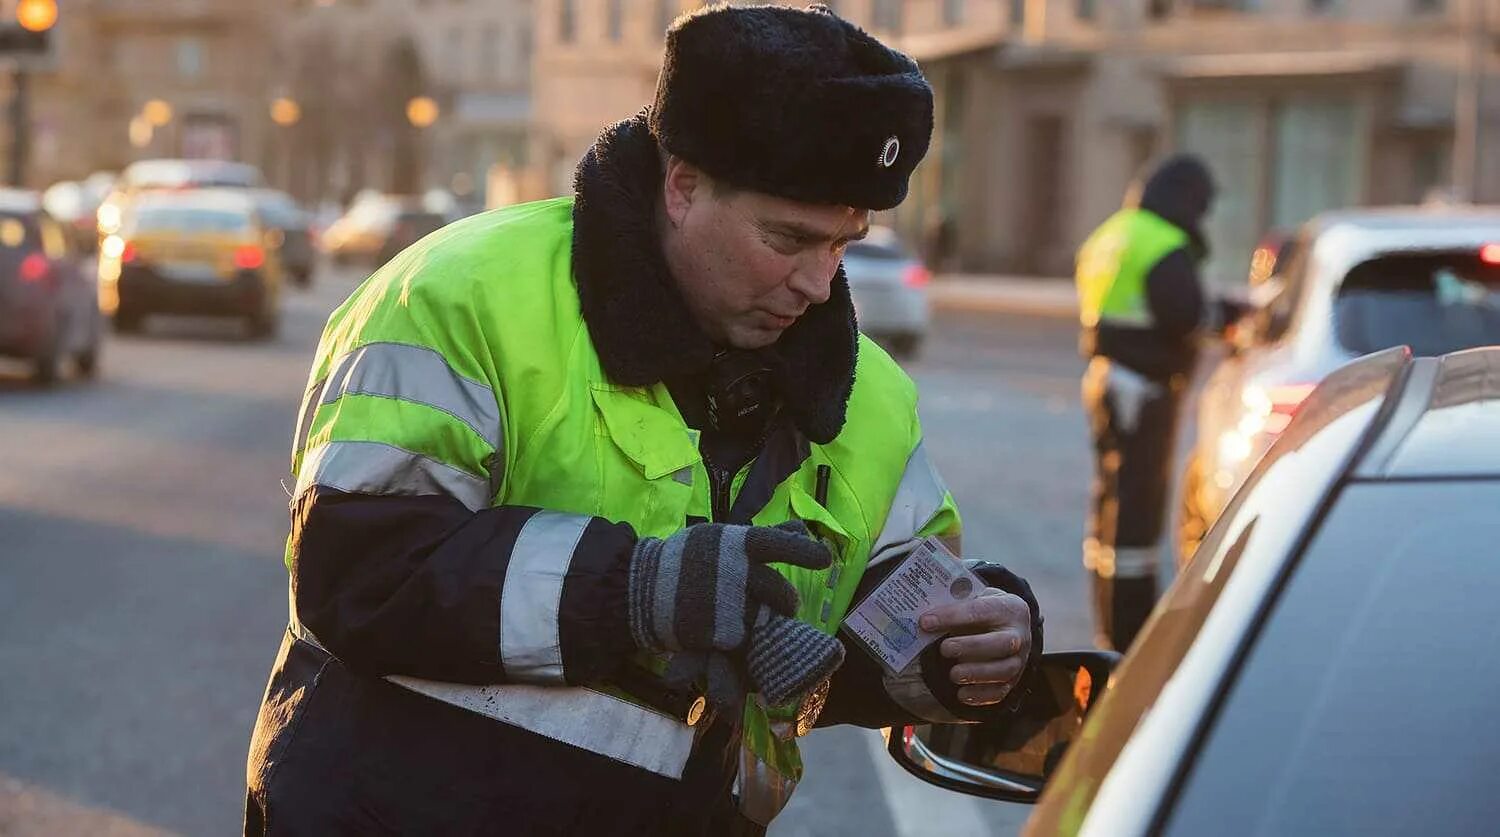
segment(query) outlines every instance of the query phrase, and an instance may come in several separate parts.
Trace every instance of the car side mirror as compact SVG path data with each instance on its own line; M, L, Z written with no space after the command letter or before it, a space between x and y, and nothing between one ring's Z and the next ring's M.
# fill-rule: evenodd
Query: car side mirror
M1034 805L1070 743L1077 738L1088 712L1102 695L1120 655L1110 651L1075 651L1044 654L1031 689L1018 708L1004 719L978 724L928 724L891 729L887 752L904 769L928 783L970 795Z

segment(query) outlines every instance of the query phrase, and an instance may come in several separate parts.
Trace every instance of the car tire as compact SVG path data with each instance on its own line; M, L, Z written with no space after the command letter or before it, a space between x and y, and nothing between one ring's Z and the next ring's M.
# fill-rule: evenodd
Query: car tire
M1187 460L1180 482L1179 518L1177 528L1177 565L1180 570L1191 560L1208 531L1211 520L1201 501L1201 496L1204 476L1202 463L1198 456L1194 455Z
M279 315L273 311L262 311L248 315L245 319L248 334L251 340L268 340L275 336L279 328Z
M60 340L63 323L57 322L51 335L32 357L32 369L31 380L36 386L47 387L55 383L59 376L61 356Z

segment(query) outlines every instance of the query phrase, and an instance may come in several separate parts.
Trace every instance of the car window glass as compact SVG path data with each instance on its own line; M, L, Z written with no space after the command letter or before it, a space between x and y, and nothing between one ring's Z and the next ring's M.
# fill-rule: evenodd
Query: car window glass
M249 230L252 218L246 213L241 213L193 208L165 207L141 208L133 213L127 224L127 233L136 233L158 231L169 231L187 233L234 233Z
M1261 315L1257 332L1261 341L1265 343L1275 343L1284 338L1289 331L1304 288L1311 261L1310 255L1312 231L1306 229L1295 238L1284 244L1277 258L1275 273L1282 283L1281 290L1267 305Z
M1500 683L1495 601L1500 598L1500 561L1494 560L1500 536L1500 481L1360 483L1346 489L1290 575L1207 737L1167 821L1169 834L1490 834L1500 816L1500 797L1492 789L1500 764L1500 719L1492 708Z
M1481 259L1475 250L1392 254L1364 261L1352 269L1342 283L1334 305L1335 333L1339 343L1355 355L1399 345L1409 345L1418 356L1435 356L1469 348L1500 343L1500 268Z

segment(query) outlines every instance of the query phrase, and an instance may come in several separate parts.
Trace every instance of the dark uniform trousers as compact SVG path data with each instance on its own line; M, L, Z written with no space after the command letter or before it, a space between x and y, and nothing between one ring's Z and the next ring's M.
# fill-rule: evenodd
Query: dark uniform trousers
M1084 559L1092 580L1097 644L1123 652L1129 647L1154 606L1171 476L1171 465L1180 403L1186 382L1181 375L1163 382L1149 379L1104 356L1093 357L1083 380L1083 403L1090 425L1095 467Z

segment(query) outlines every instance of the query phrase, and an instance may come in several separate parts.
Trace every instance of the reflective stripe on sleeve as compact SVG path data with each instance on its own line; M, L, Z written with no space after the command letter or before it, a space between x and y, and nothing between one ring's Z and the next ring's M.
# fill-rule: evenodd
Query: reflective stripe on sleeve
M919 442L909 458L881 533L871 548L869 566L874 566L895 555L902 554L917 538L919 533L942 509L947 497L947 487L927 455L924 442Z
M397 343L380 342L362 345L346 353L333 363L329 374L306 392L296 438L297 450L305 445L318 406L335 402L347 393L389 398L428 406L448 414L466 425L498 451L503 447L503 432L497 396L492 387L459 375L439 352L427 347Z
M559 613L564 582L578 544L592 517L539 510L524 524L511 551L500 602L500 659L509 680L562 685L565 681L561 647Z
M332 441L320 445L305 454L300 470L294 496L298 497L315 484L345 492L381 495L452 495L471 510L478 511L486 506L490 496L489 480L415 452L378 442L352 441Z
M464 709L507 723L559 742L593 752L672 779L680 779L694 742L694 730L682 721L616 697L589 689L517 685L478 686L424 680L405 676L391 676L386 679L411 690Z

